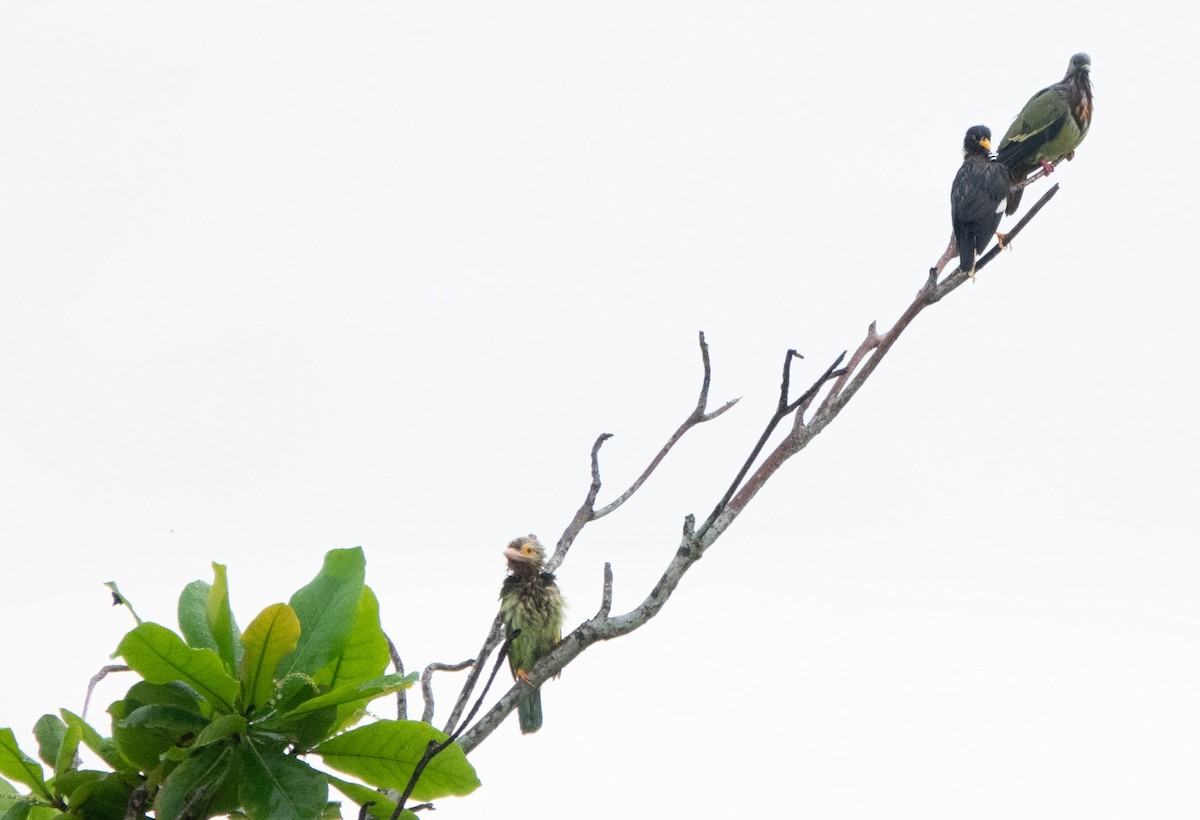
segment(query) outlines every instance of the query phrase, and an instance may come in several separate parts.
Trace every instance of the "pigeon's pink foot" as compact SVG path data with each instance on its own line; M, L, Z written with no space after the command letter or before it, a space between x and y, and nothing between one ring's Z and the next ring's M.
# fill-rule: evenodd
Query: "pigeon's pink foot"
M1038 160L1045 174L1048 175L1055 171L1054 165L1045 159Z

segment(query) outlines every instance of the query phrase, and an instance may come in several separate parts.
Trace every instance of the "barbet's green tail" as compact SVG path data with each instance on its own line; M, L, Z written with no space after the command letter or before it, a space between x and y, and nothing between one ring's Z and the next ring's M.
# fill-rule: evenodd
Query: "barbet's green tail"
M536 689L531 689L521 694L518 701L518 710L520 729L523 734L536 732L542 727L542 713L540 695L540 691Z

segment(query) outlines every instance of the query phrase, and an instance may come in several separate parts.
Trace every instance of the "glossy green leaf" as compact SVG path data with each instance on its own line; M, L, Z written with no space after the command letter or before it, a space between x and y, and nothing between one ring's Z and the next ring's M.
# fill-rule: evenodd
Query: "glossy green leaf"
M141 706L122 719L113 723L128 727L134 727L162 729L181 737L185 736L194 737L205 729L210 723L207 719L188 710L168 705L153 704Z
M200 731L206 724L196 692L182 683L157 684L140 680L128 690L124 699L111 704L108 710L113 719L114 745L122 758L130 761L134 771L144 771L148 773L157 768L159 759L168 753L188 735ZM139 711L153 706L162 711Z
M318 696L318 689L309 676L294 674L280 681L279 692L269 717L259 725L258 730L273 732L287 738L300 749L307 749L326 738L333 733L337 713L335 706L328 706L294 716L290 715L289 711Z
M369 816L382 820L389 820L396 807L396 802L388 798L385 794L364 785L342 780L332 775L325 773L326 780L336 789L347 797L356 805L360 807L369 802L375 804L367 808ZM399 816L405 820L417 820L417 815L406 809Z
M314 750L333 768L353 775L376 787L403 790L430 741L443 742L448 736L424 722L382 720L346 732L320 744ZM481 785L473 768L458 745L453 743L429 763L412 793L415 800L428 801L451 795L466 795Z
M38 747L38 757L46 764L53 767L67 729L66 725L56 716L49 714L45 714L38 719L34 726L34 734Z
M249 738L239 746L242 767L239 794L243 809L252 820L318 820L328 802L328 786L323 776L298 758L282 754Z
M361 548L350 549L331 550L326 555L322 569L314 580L294 594L289 603L298 616L301 626L301 636L296 650L282 662L276 673L279 678L294 671L313 675L342 653L348 641L362 595L365 572L365 560Z
M119 719L114 709L114 739L120 752L127 758L137 764L142 771L149 771L157 766L161 756L173 747L181 745L204 730L208 723L203 717L176 706L156 704L151 704L138 707Z
M247 721L243 716L236 714L218 716L199 733L192 744L192 748L197 748L224 740L235 735L244 734L247 730Z
M299 715L329 706L339 706L347 704L357 704L364 705L373 699L411 687L419 675L414 672L404 676L395 674L383 676L374 680L354 685L347 685L305 701L287 713L288 717Z
M217 798L233 771L235 755L231 747L220 745L206 747L184 761L165 779L155 799L155 817L159 820L177 820L185 806L192 817L211 817L207 810Z
M267 607L252 621L240 638L245 649L241 667L241 677L246 708L265 706L275 692L275 670L282 659L293 652L298 644L301 632L300 622L294 610L286 604L279 603Z
M66 732L54 763L54 767L56 778L76 768L76 754L82 739L82 728L78 725L66 726Z
M239 631L230 606L226 566L215 562L212 565L214 572L214 582L210 589L206 605L206 619L211 633L215 641L217 651L229 672L236 675L239 669L243 649L239 639Z
M199 649L207 648L217 651L217 643L208 624L207 613L208 600L211 585L201 580L196 580L186 585L178 601L177 615L182 635L189 646Z
M71 772L68 779L56 779L55 786L66 796L73 816L80 816L88 820L124 820L134 787L117 774L97 771L84 770Z
M101 783L108 773L94 770L73 770L60 777L56 777L52 783L55 792L65 797L72 811L78 814L83 813L78 811L80 806L89 802L99 783ZM91 816L100 812L84 814Z
M121 755L112 739L103 737L79 716L65 709L61 709L60 714L68 726L79 725L81 729L83 744L100 758L115 771L122 772L132 772L137 771L137 767Z
M22 797L17 791L13 785L6 780L0 777L0 818L3 818L8 811L17 803L22 801Z
M40 765L21 751L10 728L2 728L0 732L0 775L27 786L35 796L49 800L51 796L45 785L44 773Z
M163 684L142 680L132 685L126 693L124 701L127 705L123 716L142 706L153 705L173 706L191 712L197 716L203 713L196 691L181 682L175 681Z
M4 813L0 816L0 820L28 820L29 815L32 807L29 803L23 802L18 802L14 804L8 805ZM6 803L0 803L0 808L6 807Z
M220 657L212 649L193 649L187 646L180 637L170 630L152 622L144 622L125 635L116 653L123 656L130 667L148 681L154 683L182 682L193 688L215 708L225 712L232 712L239 688L238 681L226 671Z
M318 683L332 690L347 684L357 684L380 677L386 670L390 657L387 641L380 624L378 600L369 586L364 586L356 609L354 622L348 640L340 653L313 676Z
M277 700L273 707L274 711L280 714L285 714L318 695L319 691L315 683L310 677L305 675L293 674L279 681Z

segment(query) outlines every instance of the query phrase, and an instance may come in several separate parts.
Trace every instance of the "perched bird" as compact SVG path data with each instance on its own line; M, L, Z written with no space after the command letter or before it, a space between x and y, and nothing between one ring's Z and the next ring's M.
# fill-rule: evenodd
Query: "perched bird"
M963 144L963 162L954 179L951 191L952 222L961 270L974 275L976 255L983 252L1000 222L1004 203L1010 189L1009 171L991 156L990 129L981 124L967 129Z
M502 585L500 614L508 636L520 629L520 634L512 640L509 652L509 664L515 679L529 680L525 672L560 642L565 602L556 584L554 574L544 571L544 549L533 534L512 540L504 552L509 572ZM519 722L522 733L536 732L542 725L540 690L531 686L518 699Z
M1070 160L1089 130L1093 107L1093 95L1090 80L1091 57L1084 52L1072 56L1067 72L1061 81L1041 90L1027 102L999 143L997 160L1008 167L1013 183L1023 181L1029 173L1041 166L1048 175L1053 171L1052 163L1064 158ZM1021 197L1021 188L1009 193L1006 213L1012 215L1018 207Z

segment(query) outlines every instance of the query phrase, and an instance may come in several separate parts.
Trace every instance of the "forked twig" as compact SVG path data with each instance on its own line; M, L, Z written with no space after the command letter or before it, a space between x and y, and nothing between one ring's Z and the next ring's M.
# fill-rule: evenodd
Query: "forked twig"
M704 374L696 405L629 488L616 499L598 510L594 507L601 485L598 456L600 448L611 435L606 433L598 437L593 446L591 454L591 471L592 479L585 501L577 511L557 543L555 551L545 565L546 571L553 572L562 562L580 532L586 524L611 513L628 501L654 472L674 446L689 430L697 425L717 418L734 406L741 398L731 399L711 413L707 411L711 374L711 363L709 349L703 332L699 332L699 343Z

